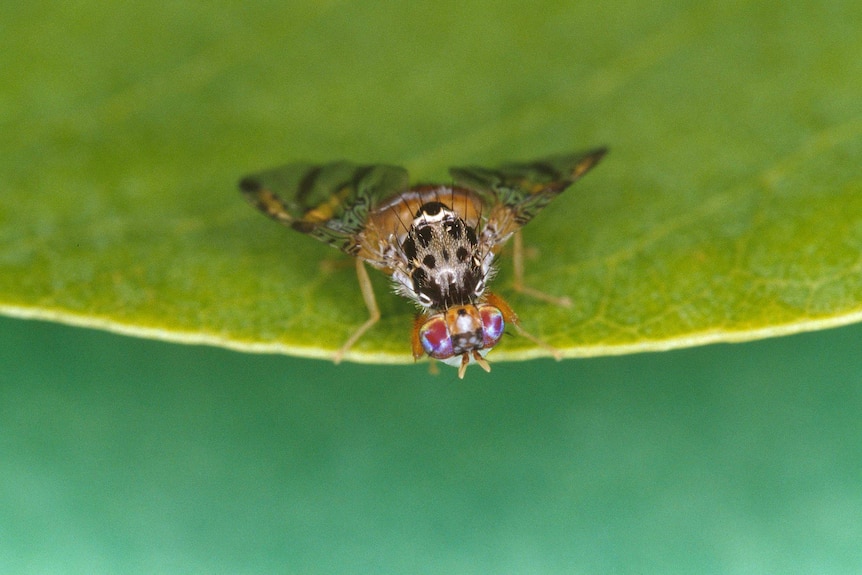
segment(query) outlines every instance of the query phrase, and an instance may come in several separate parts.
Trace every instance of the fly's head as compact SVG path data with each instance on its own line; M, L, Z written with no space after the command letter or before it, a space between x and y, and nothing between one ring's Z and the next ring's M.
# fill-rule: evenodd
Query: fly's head
M463 378L467 366L474 361L486 371L490 371L490 367L484 357L501 340L505 327L504 311L490 303L479 303L453 307L430 316L420 316L415 324L413 339L414 356L417 358L424 354L459 368L459 378Z

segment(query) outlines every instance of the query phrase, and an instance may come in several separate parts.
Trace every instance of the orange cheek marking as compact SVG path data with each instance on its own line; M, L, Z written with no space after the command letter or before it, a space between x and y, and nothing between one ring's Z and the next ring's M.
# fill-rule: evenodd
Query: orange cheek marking
M517 315L503 298L493 293L487 292L485 294L484 301L498 308L502 314L505 322L514 324L515 325L520 325L519 319Z
M414 360L417 360L425 355L425 351L421 343L419 334L422 326L427 320L428 316L421 314L414 319L411 338L412 349Z

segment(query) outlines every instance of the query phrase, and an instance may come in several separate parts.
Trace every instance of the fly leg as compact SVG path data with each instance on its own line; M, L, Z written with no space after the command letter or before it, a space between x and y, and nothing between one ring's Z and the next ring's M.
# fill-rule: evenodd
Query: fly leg
M333 358L334 363L338 364L342 359L344 355L364 334L369 329L380 320L380 312L376 302L372 285L363 261L357 258L356 263L357 278L363 298L369 313L369 318L358 328L353 333L336 353Z
M563 358L562 352L548 343L526 331L520 324L520 321L517 315L508 304L505 300L496 294L486 292L486 302L492 305L500 310L507 325L513 326L518 333L522 336L548 351L558 362Z
M514 232L513 243L513 268L514 272L513 289L517 292L522 293L546 302L563 307L571 307L572 303L568 297L557 297L524 285L524 249L522 236L520 228Z

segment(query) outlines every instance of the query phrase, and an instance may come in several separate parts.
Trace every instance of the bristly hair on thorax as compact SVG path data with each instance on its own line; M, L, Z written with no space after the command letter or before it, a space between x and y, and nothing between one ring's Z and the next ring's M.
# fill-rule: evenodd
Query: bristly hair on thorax
M392 274L396 293L415 301L423 310L440 311L451 307L473 304L480 300L488 283L494 272L492 265L494 255L489 246L483 246L477 230L482 223L481 214L473 226L458 214L454 205L456 195L454 187L445 186L434 189L434 199L423 203L415 213L414 218L407 226L407 232L398 245L402 262Z

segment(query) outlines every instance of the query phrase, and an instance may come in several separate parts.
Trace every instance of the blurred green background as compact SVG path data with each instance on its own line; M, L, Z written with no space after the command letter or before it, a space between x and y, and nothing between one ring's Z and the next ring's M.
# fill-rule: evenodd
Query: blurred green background
M237 353L214 348L175 345L38 322L1 319L0 328L0 573L513 573L862 573L862 357L859 353L862 325L751 343L609 358L495 364L491 375L474 368L462 382L449 367L432 377L425 366L369 366Z

